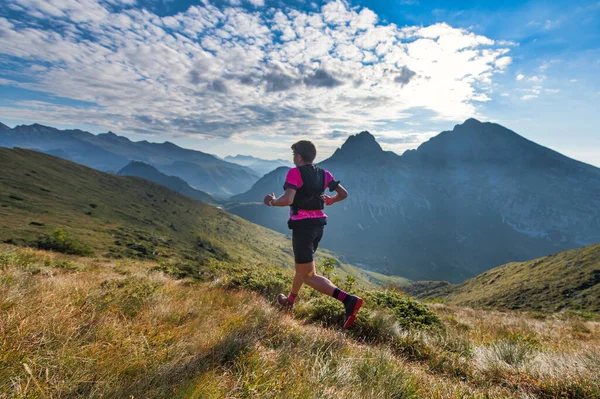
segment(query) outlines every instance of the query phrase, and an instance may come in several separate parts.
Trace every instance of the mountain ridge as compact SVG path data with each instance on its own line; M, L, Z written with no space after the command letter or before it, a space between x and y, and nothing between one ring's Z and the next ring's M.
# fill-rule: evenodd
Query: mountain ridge
M248 189L261 176L251 169L240 165L222 160L213 155L194 150L182 148L170 142L160 143L151 143L145 140L136 142L110 132L97 135L77 129L63 130L35 123L31 125L18 125L14 129L0 130L0 146L27 148L50 153L101 170L115 173L124 167L132 160L143 161L170 175L175 175L186 180L188 184L207 193L225 197ZM177 168L173 168L172 163L183 160L188 163L185 175L179 174Z
M565 251L524 262L513 262L493 268L458 285L445 284L444 282L417 282L405 289L420 299L440 298L454 305L485 308L548 311L553 312L567 309L600 312L600 243L589 246Z
M136 176L162 185L174 191L199 201L215 204L220 204L223 202L207 193L193 188L181 178L174 176L169 176L160 172L159 170L151 165L138 161L132 161L117 173L119 176Z
M513 261L524 261L560 251L600 242L600 169L569 158L528 140L498 124L471 119L446 131L400 156L376 150L361 158L361 150L344 157L341 149L318 165L329 170L348 190L350 195L344 202L325 209L329 222L323 244L345 255L355 263L380 272L403 275L415 280L438 279L460 282L493 267ZM273 210L268 212L259 206L265 193L281 191L285 172L280 170L257 181L249 191L233 198L245 203L229 209L233 213L282 232L286 231L284 212ZM364 134L359 138L371 140L371 135Z
M102 172L70 161L32 150L0 148L0 242L21 245L31 245L43 234L48 234L57 228L67 232L95 251L97 256L119 259L125 257L151 260L161 263L169 261L167 268L181 274L196 278L199 267L215 261L251 265L262 264L292 269L294 263L289 237L248 222L213 205L195 200L154 182L134 176L121 176ZM365 272L338 259L336 270L341 279L348 275L369 286L387 277ZM320 263L327 257L336 258L341 257L321 247L315 258ZM396 283L405 283L406 279L396 278Z

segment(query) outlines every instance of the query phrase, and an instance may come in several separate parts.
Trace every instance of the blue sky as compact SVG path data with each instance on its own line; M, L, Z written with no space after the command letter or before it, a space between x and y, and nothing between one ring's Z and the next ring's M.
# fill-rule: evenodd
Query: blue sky
M302 137L317 142L321 160L331 154L350 135L369 129L385 149L401 153L471 117L500 123L527 138L576 159L600 166L600 115L600 1L552 2L435 1L403 0L332 2L248 0L209 1L147 0L7 0L0 4L0 121L8 125L40 123L63 128L79 128L97 133L110 130L135 140L168 141L221 156L247 154L269 159L289 158L291 144Z

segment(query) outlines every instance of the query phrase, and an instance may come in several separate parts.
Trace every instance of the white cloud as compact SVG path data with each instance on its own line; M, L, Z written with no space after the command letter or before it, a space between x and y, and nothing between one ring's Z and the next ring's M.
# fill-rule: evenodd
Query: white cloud
M511 57L509 57L505 56L500 58L495 61L495 64L498 68L503 69L505 68L512 63L512 61Z
M523 100L528 100L533 99L538 97L537 95L529 94L527 95L525 95L520 98Z
M338 0L326 4L322 7L321 11L326 22L331 24L342 25L352 20L352 11L348 10L345 4Z
M561 24L561 21L559 20L546 20L544 24L544 29L546 30L550 30L554 28L555 28Z
M263 7L265 3L264 0L248 0L250 3L257 7Z
M518 74L516 78L517 81L519 81L523 80L525 76L522 74Z
M146 10L113 8L101 1L87 0L8 0L10 5L18 5L30 14L45 20L44 24L0 18L0 53L24 59L34 64L27 83L17 84L21 87L100 105L92 108L71 107L32 102L1 108L2 114L12 118L93 123L133 132L163 133L245 138L258 131L267 136L311 132L376 127L381 120L397 119L417 108L428 110L435 119L457 121L477 114L477 104L490 100L491 83L512 61L505 44L444 23L423 27L402 27L378 21L378 15L366 8L350 8L342 1L330 2L315 12L281 10L274 13L267 10L197 5L175 15L160 17ZM63 27L56 31L46 27ZM132 5L131 0L119 4Z
M533 76L529 78L528 81L533 82L537 82L535 83L542 82L544 79L545 81L545 76Z

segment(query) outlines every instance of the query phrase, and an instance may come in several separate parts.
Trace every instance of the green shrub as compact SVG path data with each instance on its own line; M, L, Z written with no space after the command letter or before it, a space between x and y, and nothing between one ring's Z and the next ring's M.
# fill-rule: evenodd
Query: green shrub
M66 260L52 260L45 262L47 267L48 266L56 268L71 271L75 271L79 270L79 267L75 264Z
M390 290L376 291L366 292L365 299L372 306L391 310L394 314L398 323L404 328L409 329L417 328L418 329L427 329L441 326L441 322L437 315L426 306L405 295Z
M93 252L89 246L74 239L65 231L59 228L54 230L49 234L41 235L34 244L36 246L40 249L49 250L69 254L85 256L89 256L93 254Z
M204 270L199 262L192 262L188 261L182 262L162 261L150 270L155 271L160 271L177 279L182 279L188 277L204 281L211 279L214 275L211 273Z
M0 270L4 270L10 266L22 269L30 269L30 266L35 264L39 262L39 256L35 254L25 252L18 251L14 252L6 252L0 253Z
M359 340L369 342L389 342L397 336L398 332L397 321L393 312L387 309L370 309L366 306L361 309L353 325L348 331L348 333ZM301 302L296 305L294 310L296 317L312 323L318 323L324 326L331 327L341 327L345 319L345 310L343 305L340 301L328 296L321 295L305 302Z
M283 271L273 268L243 268L239 270L231 270L225 284L226 288L233 289L245 289L256 292L264 296L268 299L272 300L277 294L286 292L291 288L292 278L288 275L284 274Z
M309 322L317 322L326 326L342 325L345 317L345 312L343 304L339 301L329 296L322 295L308 301L298 303L295 308L295 314L299 317ZM361 315L362 311L358 314Z
M0 253L0 270L4 270L5 269L13 264L15 258L14 254L10 253Z
M586 321L599 321L600 319L600 314L595 312L583 310L570 310L566 312L568 316L570 316L580 318Z
M323 274L326 278L331 279L333 276L333 272L335 268L337 261L333 258L326 258L321 264L317 266L318 271L319 270L323 269Z

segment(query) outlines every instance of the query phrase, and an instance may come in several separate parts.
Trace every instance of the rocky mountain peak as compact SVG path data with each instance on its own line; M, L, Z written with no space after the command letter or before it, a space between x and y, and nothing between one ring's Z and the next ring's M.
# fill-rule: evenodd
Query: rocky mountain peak
M342 158L346 159L355 158L365 158L375 156L384 153L381 147L372 134L367 131L363 131L358 134L349 136L341 148L337 149L332 158Z
M539 154L540 146L504 127L495 123L481 122L471 117L462 124L456 125L452 131L445 131L418 146L417 153L423 155L434 157L439 160L444 159L485 159L506 160L524 153L529 155L533 151Z
M31 125L19 125L14 128L15 131L22 132L35 131L33 132L50 131L57 131L57 129L52 127L47 126L36 123L35 123Z
M106 132L108 133L101 133L96 136L100 139L107 140L111 142L129 143L131 140L128 138L124 136L120 136L111 131Z

